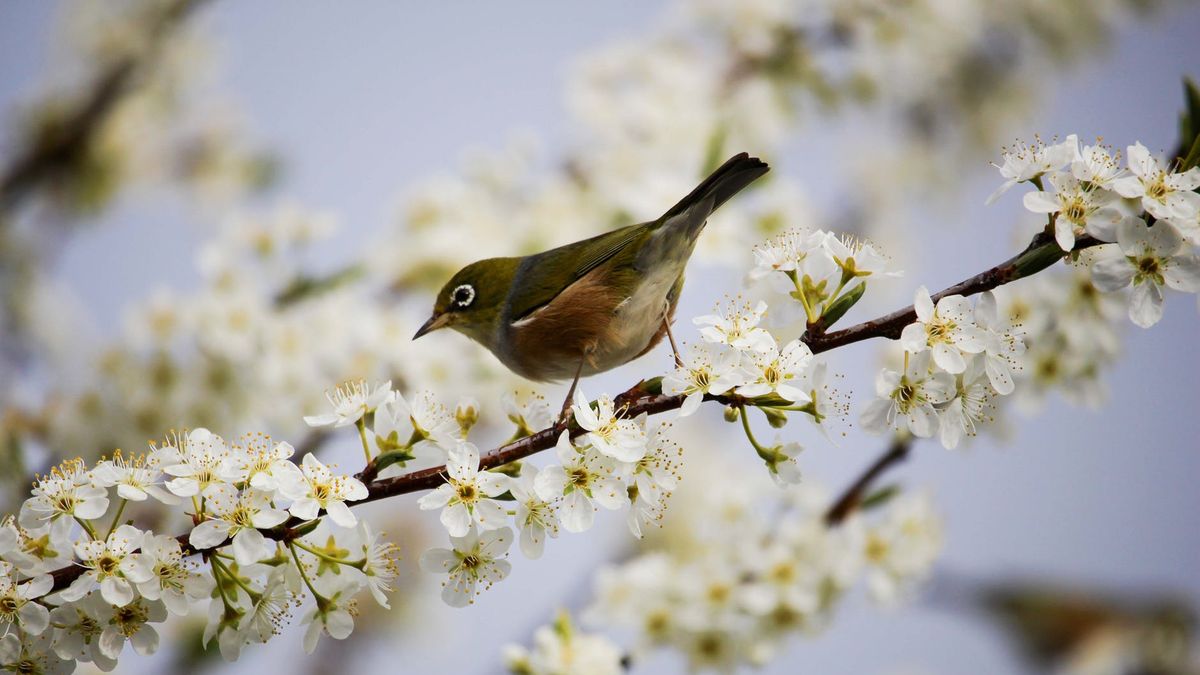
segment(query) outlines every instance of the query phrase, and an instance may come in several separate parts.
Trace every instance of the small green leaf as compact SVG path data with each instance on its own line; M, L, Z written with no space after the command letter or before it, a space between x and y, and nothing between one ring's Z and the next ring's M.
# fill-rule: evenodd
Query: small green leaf
M840 319L861 299L865 292L866 282L861 282L850 289L840 296L826 310L822 316L822 320L825 327L830 327Z
M1181 161L1180 171L1184 171L1200 164L1200 89L1192 79L1185 77L1183 82L1184 88L1184 109L1180 112L1179 123L1179 144L1175 154Z
M376 475L387 467L398 463L402 465L408 461L414 459L414 455L406 449L401 449L384 452L374 458L373 463Z
M1200 165L1200 135L1196 135L1190 150L1187 155L1183 160L1180 166L1180 171L1183 172Z
M882 506L901 492L899 485L893 484L878 489L867 496L862 500L859 508L863 511L865 511Z
M643 380L638 384L638 388L647 394L656 396L662 394L662 383L663 377L659 376L652 378Z

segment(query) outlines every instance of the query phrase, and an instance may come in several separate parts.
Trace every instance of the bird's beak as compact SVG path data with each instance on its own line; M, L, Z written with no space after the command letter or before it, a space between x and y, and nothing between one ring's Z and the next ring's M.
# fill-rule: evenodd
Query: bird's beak
M444 313L442 314L436 314L430 317L418 330L415 334L412 339L415 340L430 332L443 328L449 323L450 313Z

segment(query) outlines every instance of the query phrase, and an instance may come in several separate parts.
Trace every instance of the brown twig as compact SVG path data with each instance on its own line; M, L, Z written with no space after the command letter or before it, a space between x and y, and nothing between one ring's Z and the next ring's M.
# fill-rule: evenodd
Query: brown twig
M888 450L869 466L865 472L847 488L825 513L824 520L827 527L835 527L840 524L859 507L876 480L891 467L904 461L910 452L912 441L911 435L896 435Z
M98 73L90 89L64 117L53 134L42 136L16 157L0 174L0 210L10 210L39 184L63 168L73 166L86 150L117 104L133 85L144 66L155 62L159 47L176 27L205 0L177 0L162 9L150 34L154 40L149 49L132 52L114 60Z
M1064 256L1051 234L1041 232L1022 253L992 268L948 288L933 296L934 300L953 294L974 295L1031 275L1047 268ZM878 337L896 339L905 325L915 320L915 309L910 306L879 318L864 322L843 330L804 338L815 354L860 341ZM490 451L481 457L480 470L492 469L554 447L559 436L566 430L573 438L585 431L572 423L556 425ZM447 468L443 465L391 478L370 480L367 484L368 496L354 505L436 488L444 482ZM888 467L904 459L908 450L906 443L901 449L895 445L852 486L826 516L827 522L837 523L856 508L866 489ZM640 382L615 398L628 417L659 414L682 407L685 396L652 393ZM61 589L83 573L83 567L71 566L53 572L55 590ZM298 520L265 534L277 539L288 539ZM737 405L741 397L706 395L704 400ZM1089 237L1077 241L1076 250L1104 243ZM186 545L185 535L178 538Z

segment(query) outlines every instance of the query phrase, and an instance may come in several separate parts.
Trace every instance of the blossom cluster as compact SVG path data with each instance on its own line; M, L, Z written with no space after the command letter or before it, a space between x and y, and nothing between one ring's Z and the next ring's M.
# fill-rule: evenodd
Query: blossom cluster
M583 615L586 622L609 630L631 631L636 637L625 656L635 664L657 649L673 649L687 657L690 669L729 672L746 665L761 665L769 661L785 639L801 632L812 633L828 625L840 600L861 579L873 599L890 605L910 595L928 574L942 544L941 525L926 494L914 492L830 527L823 518L828 500L817 486L809 485L778 491L709 490L685 515L686 545L643 553L626 562L604 568L596 578L593 601ZM506 658L513 673L606 672L617 646L592 635L586 651L598 666L596 670L553 670L567 661L569 638L556 628L539 629L532 652L511 647Z
M988 422L992 399L1013 393L1015 387L1013 371L1020 368L1025 348L1019 330L1000 317L995 296L989 292L982 294L973 308L967 298L957 295L942 296L936 304L923 285L915 293L914 306L917 321L905 327L899 340L904 353L901 370L884 369L877 376L875 386L877 398L863 410L860 420L863 429L871 433L898 430L923 438L937 436L945 448L956 448L964 437L976 435L977 425Z
M236 659L244 644L265 642L275 635L308 591L316 605L302 620L308 626L304 646L311 652L322 633L344 639L352 629L356 594L366 589L385 607L399 550L354 516L346 504L367 497L366 487L353 477L338 474L310 453L297 465L292 445L255 432L230 442L204 428L173 434L145 454L131 455L118 451L89 469L81 459L66 461L38 479L18 515L0 524L0 614L8 631L3 638L3 667L19 662L37 665L36 672L70 672L73 662L90 662L106 672L113 669L127 642L141 655L156 652L160 638L154 625L208 606L204 642L216 639L225 658ZM185 536L171 537L135 526L136 518L121 520L128 506L153 503L188 510L193 526ZM57 587L50 572L77 570L68 583Z
M447 575L441 596L451 606L470 605L478 593L506 577L512 566L505 559L515 536L524 555L534 560L542 555L546 539L557 537L560 529L576 534L591 529L597 509L628 509L626 520L632 534L641 538L644 528L660 519L678 479L677 472L681 451L667 436L668 424L648 430L645 416L628 420L608 396L600 396L593 407L581 390L577 388L571 414L584 432L573 441L568 431L561 432L555 447L557 463L539 468L528 462L491 471L481 470L479 449L464 438L443 437L433 446L442 449L448 481L417 501L421 510L440 510L440 521L449 534L451 547L426 550L420 565L429 572ZM510 416L518 423L518 435L528 428L527 417L549 418L543 402L537 401L531 414L512 406Z
M1200 260L1195 249L1200 243L1200 167L1185 168L1163 162L1139 142L1126 148L1126 166L1122 167L1119 154L1100 144L1082 146L1074 134L1060 143L1023 145L1005 152L1000 172L1007 180L995 196L1017 183L1028 182L1038 188L1024 195L1024 206L1034 213L1047 214L1055 239L1064 251L1073 251L1077 238L1085 234L1112 245L1100 246L1090 264L1093 283L1102 292L1117 292L1130 288L1127 311L1132 322L1145 329L1161 320L1164 288L1193 293L1200 291Z

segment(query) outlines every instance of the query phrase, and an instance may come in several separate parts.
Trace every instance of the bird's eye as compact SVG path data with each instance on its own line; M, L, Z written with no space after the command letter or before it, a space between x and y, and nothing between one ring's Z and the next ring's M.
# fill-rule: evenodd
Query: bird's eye
M468 284L464 284L456 287L452 293L452 301L455 306L461 308L469 307L475 298L476 293L474 288Z

